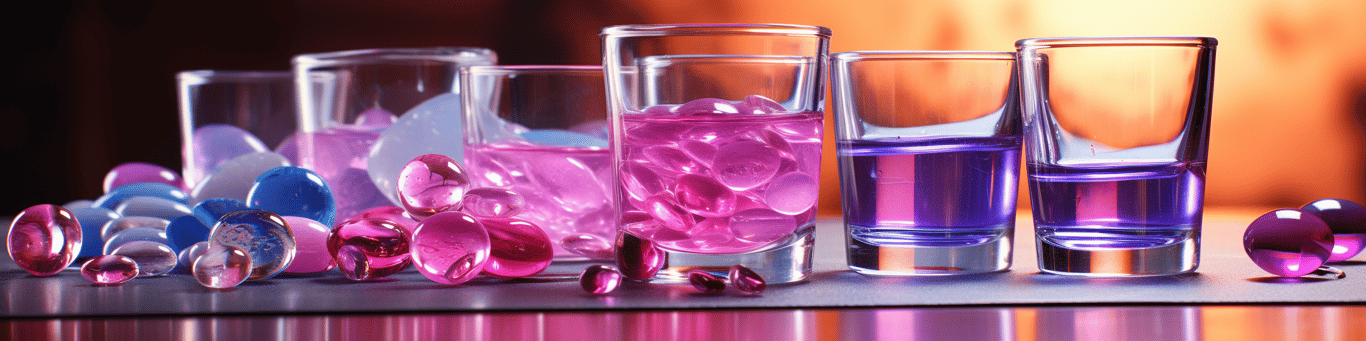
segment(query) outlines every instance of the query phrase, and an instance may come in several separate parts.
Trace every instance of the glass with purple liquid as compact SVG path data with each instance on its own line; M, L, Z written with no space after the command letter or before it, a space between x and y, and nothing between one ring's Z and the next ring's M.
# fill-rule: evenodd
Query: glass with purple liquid
M769 283L797 282L810 274L819 181L826 62L830 29L810 26L725 24L721 25L641 25L609 27L603 30L605 67L612 122L613 193L619 208L617 215L620 231L648 241L665 252L666 265L655 278L686 281L688 271L703 270L724 276L732 265L741 264L754 270Z
M183 176L187 187L192 188L211 172L235 157L251 153L272 151L280 147L295 130L296 114L294 79L290 71L193 70L177 73L177 79L182 148Z
M969 274L1007 270L1011 264L1020 159L1021 130L1013 52L926 51L875 51L832 54L832 78L844 219L847 233L847 258L849 267L857 273L888 276Z
M1041 38L1020 40L1016 43L1022 83L1022 105L1025 122L1025 149L1040 269L1047 273L1100 277L1171 275L1196 271L1199 264L1200 240L1216 39L1200 37L1127 37L1123 38Z
M556 260L612 259L612 245L616 232L615 209L611 199L611 157L609 151L609 127L602 67L596 66L472 66L461 70L465 110L465 165L475 187L496 187L510 189L526 199L526 207L515 217L531 222L545 231L554 245Z
M297 165L314 171L326 181L336 199L338 220L343 220L371 208L397 204L395 179L404 164L421 154L438 153L459 160L461 135L458 90L458 67L473 65L492 65L497 58L489 49L456 47L354 50L296 55L293 59L294 74L298 99L298 133L280 152L295 161ZM389 134L388 143L410 147L389 148L380 154L382 136L392 127L411 127L397 134ZM413 134L424 131L443 131L442 137L450 141L410 141L416 138L437 134ZM406 150L425 145L447 145L454 143L454 150ZM434 126L436 122L451 126Z

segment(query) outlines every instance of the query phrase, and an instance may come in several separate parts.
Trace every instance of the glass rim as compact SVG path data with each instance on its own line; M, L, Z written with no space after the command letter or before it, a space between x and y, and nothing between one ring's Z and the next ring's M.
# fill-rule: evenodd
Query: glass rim
M195 85L223 81L246 82L256 81L287 80L293 80L293 72L286 70L188 70L178 72L176 77L183 84Z
M641 24L637 25L619 25L606 27L602 29L600 36L605 37L635 37L681 35L758 35L781 36L809 36L829 39L832 33L829 28L818 26L783 24Z
M470 66L461 68L462 72L474 75L502 75L525 74L578 74L589 73L602 75L604 68L600 65L480 65L478 66Z
M307 68L363 64L390 61L404 62L409 61L432 61L465 62L486 60L496 62L496 53L490 49L478 47L420 47L416 48L382 48L347 50L316 53L297 54L292 59L292 63L297 67Z
M1061 37L1031 38L1018 40L1015 44L1017 49L1037 49L1075 47L1121 47L1154 46L1183 47L1215 47L1218 43L1217 39L1212 37L1186 36L1154 36L1150 37Z
M831 60L838 62L876 61L919 60L969 60L990 61L994 60L1005 61L1013 61L1016 57L1016 52L984 51L948 51L926 50L880 50L876 51L851 51L835 53L830 55Z

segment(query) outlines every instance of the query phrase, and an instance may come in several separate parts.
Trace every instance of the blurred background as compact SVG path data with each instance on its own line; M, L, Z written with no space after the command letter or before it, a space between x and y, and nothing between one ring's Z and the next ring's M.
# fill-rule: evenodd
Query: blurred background
M8 175L0 185L0 214L11 214L31 205L99 197L104 173L119 163L142 160L180 170L175 73L186 69L288 70L294 54L365 48L439 46L475 46L495 49L502 64L601 64L598 30L607 25L646 23L781 23L825 26L832 29L831 51L915 49L1013 51L1013 41L1028 37L1089 36L1199 35L1219 38L1206 205L1297 207L1320 197L1366 200L1366 19L1366 2L1347 0L1100 1L872 0L850 1L780 0L659 0L281 1L247 0L219 3L156 0L33 2L24 10L6 11L7 65L0 69L0 120L7 128L0 141ZM833 143L827 143L822 188L822 215L838 215L839 201ZM834 141L828 127L826 141Z

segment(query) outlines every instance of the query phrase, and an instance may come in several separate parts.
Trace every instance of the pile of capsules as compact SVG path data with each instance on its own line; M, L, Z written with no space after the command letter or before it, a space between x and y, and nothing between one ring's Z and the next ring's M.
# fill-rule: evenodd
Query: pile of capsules
M312 273L337 269L347 278L359 281L384 278L414 265L424 277L442 284L461 284L482 273L505 279L531 276L545 270L553 260L553 247L546 233L533 223L515 217L527 203L519 193L500 188L471 188L469 178L457 161L439 154L417 156L403 168L396 183L402 207L377 207L337 222L334 195L320 176L309 170L291 166L286 158L270 151L242 155L231 159L186 192L178 173L157 165L136 162L119 165L106 174L103 196L94 200L77 200L61 206L46 204L26 208L12 221L7 242L11 258L22 268L37 276L55 275L79 258L89 258L81 267L82 276L100 285L120 284L137 277L162 276L179 267L188 270L200 285L211 288L231 288L249 280L267 279L282 273ZM647 241L622 233L617 242L620 269L602 265L591 265L578 276L581 286L590 293L603 294L613 291L623 279L648 280L663 266L663 253ZM728 279L743 294L759 294L766 287L761 276L738 264L731 268ZM726 279L701 271L688 273L691 284L704 293L724 291Z
M1366 208L1359 204L1341 199L1321 199L1305 205L1298 209L1279 209L1264 214L1250 223L1244 235L1243 243L1246 253L1259 267L1272 274L1283 277L1298 277L1316 273L1332 275L1341 279L1346 275L1340 270L1323 265L1327 263L1346 261L1361 252L1366 245Z

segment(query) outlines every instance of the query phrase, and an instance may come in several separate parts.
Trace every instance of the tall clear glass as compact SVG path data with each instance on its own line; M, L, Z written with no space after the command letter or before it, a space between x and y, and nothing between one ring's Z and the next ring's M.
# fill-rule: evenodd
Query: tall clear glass
M844 220L847 231L848 266L856 272L873 275L953 275L1007 270L1011 263L1021 146L1021 128L1014 52L929 51L842 52L832 55L832 78Z
M1016 43L1021 71L1027 169L1033 209L1040 269L1048 273L1087 276L1152 276L1192 272L1198 268L1216 39L1200 37L1126 37L1122 38L1044 38L1020 40Z
M725 24L721 25L637 25L604 28L604 64L613 131L612 148L620 231L651 241L666 252L667 267L656 277L676 279L695 269L723 272L735 263L750 267L772 284L802 280L811 272L811 256L818 186L829 29L815 26Z
M299 105L297 148L287 148L284 154L296 153L299 166L313 170L327 182L337 201L337 218L343 220L370 208L398 204L396 180L403 166L417 156L436 152L460 160L463 132L458 91L458 69L463 66L495 64L497 58L491 50L480 48L432 47L428 48L355 50L299 55L292 58ZM432 151L427 146L452 146L449 150Z
M183 174L186 186L194 186L208 174L232 158L249 153L275 150L296 130L296 110L293 74L288 71L195 70L177 73L177 78L182 148Z
M521 194L526 200L526 207L516 217L536 224L548 234L554 246L555 260L612 259L612 242L616 234L615 211L611 198L611 156L609 152L609 124L602 67L596 66L472 66L461 70L465 111L465 165L475 186L507 188Z

